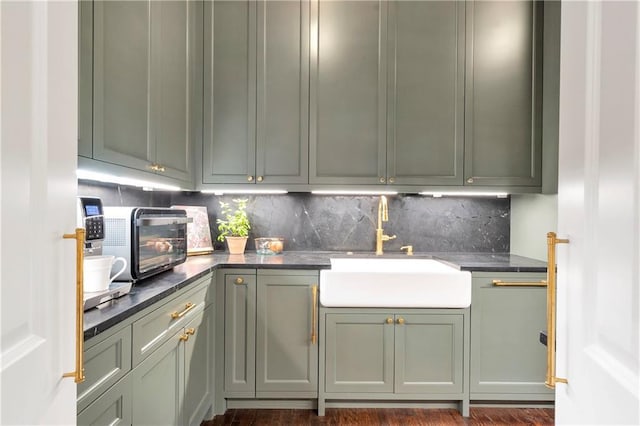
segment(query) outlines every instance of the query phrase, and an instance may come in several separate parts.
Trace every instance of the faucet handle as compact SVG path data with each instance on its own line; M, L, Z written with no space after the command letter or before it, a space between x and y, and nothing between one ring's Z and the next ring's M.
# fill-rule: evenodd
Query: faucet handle
M408 256L412 256L413 254L413 246L411 245L406 245L408 246L403 246L399 249L402 251L403 250L407 250L407 254Z
M390 235L382 235L382 241L388 241L396 238L396 235L388 236Z

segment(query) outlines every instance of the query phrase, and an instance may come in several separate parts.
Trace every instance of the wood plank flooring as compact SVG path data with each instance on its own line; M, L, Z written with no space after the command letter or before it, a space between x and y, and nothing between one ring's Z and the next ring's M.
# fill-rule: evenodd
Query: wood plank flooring
M325 417L318 417L315 410L261 409L232 409L210 421L203 422L201 426L246 425L376 425L394 426L429 425L525 425L548 426L554 425L554 410L550 408L471 408L469 418L462 417L456 409L400 409L386 408L364 409L327 408Z

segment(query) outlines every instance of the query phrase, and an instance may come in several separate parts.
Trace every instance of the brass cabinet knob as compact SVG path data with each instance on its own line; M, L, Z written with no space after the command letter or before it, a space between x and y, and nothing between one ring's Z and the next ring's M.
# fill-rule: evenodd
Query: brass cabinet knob
M257 182L262 182L264 180L263 176L258 176L257 178Z
M380 183L385 183L386 181L387 180L383 177L380 177L379 180Z
M393 318L389 317L386 319L386 323L388 324L392 324L393 322Z
M474 178L472 177L469 178L465 181L470 184L474 183Z
M400 325L406 324L405 323L405 319L401 317L397 319L397 323Z
M242 277L237 277L234 281L235 284L237 285L241 285L245 283L244 278Z
M195 328L188 328L185 330L185 334L190 335L194 335L196 330Z
M253 176L249 175L248 177L247 175L247 180L248 182L252 182L254 178Z
M395 183L395 179L396 178L393 177L389 178L389 183L393 183L391 184Z
M187 341L189 339L189 335L187 334L183 334L179 336L179 340L182 341Z

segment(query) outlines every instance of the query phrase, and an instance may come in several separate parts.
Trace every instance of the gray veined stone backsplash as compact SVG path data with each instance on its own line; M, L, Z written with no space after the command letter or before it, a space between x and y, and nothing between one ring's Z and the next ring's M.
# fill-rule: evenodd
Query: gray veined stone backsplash
M173 205L198 205L207 207L213 239L218 235L215 221L220 211L219 201L229 201L235 198L245 198L249 199L248 212L252 225L248 250L254 249L253 238L257 237L274 236L285 237L285 250L312 250L373 251L375 247L375 229L377 225L378 196L359 196L315 195L307 193L293 193L282 195L218 196L196 192L148 192L118 185L94 184L87 181L80 181L78 195L91 195L101 197L105 205L128 205L166 207ZM382 224L386 234L397 235L396 239L385 243L385 252L398 252L401 245L413 245L415 251L424 252L508 252L510 237L510 199L459 197L434 198L415 195L389 195L389 221ZM225 247L220 243L216 243L216 250Z

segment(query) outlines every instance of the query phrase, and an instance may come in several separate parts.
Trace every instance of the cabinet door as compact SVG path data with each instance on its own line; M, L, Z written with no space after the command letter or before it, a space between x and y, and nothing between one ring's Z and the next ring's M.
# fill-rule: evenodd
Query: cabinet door
M119 381L107 391L78 414L77 419L77 425L116 426L132 425L132 389L131 376L127 375Z
M256 324L256 275L243 275L226 274L225 279L225 303L224 362L224 391L225 397L234 398L255 398L255 346Z
M317 273L311 276L283 275L262 275L259 271L257 289L256 397L274 396L274 392L281 398L317 398L318 352L317 340L312 342L312 334L317 337L317 299L313 295L313 286L317 291L318 279Z
M212 308L208 307L199 315L186 325L185 332L189 337L185 344L185 365L184 420L182 424L192 426L196 426L201 424L207 411L213 400L213 384L211 380L214 362L213 347Z
M184 346L180 338L184 330L180 330L135 368L132 373L133 389L133 425L182 425L182 411L184 388Z
M400 1L389 3L388 65L388 83L389 91L388 106L387 171L389 183L408 184L462 185L464 129L464 2L438 1Z
M78 155L83 157L92 158L93 152L93 137L92 133L93 123L92 105L93 91L93 20L94 16L93 12L94 6L93 2L85 1L79 1L78 6L78 100Z
M471 315L471 365L470 390L472 399L489 399L554 400L554 391L546 388L544 384L546 371L546 347L539 342L539 332L546 329L546 287L524 286L495 286L490 278L473 276ZM508 282L540 282L545 275L529 275L517 274L492 277Z
M133 168L145 170L155 159L155 144L151 135L149 78L151 57L150 1L95 1L94 6L94 76L93 109L93 155L95 159Z
M205 115L203 149L203 183L240 183L253 182L255 173L256 108L256 8L258 2L242 0L206 2L205 23Z
M463 315L409 314L397 314L396 318L395 341L395 393L462 393L463 389Z
M201 56L202 50L202 3L184 0L170 1L152 2L152 14L151 18L153 67L151 75L152 111L154 134L156 149L155 162L165 168L160 174L187 181L191 180L192 147L198 122L195 117L201 111L198 107L202 98L201 74L202 62Z
M483 1L467 3L467 58L465 124L465 183L476 185L504 185L541 186L541 20L542 2L522 1L515 2Z
M314 184L377 184L386 182L386 57L387 1L312 1L311 6L312 38L311 46L310 123L310 168L309 183Z
M257 2L257 118L256 183L291 183L306 184L308 180L308 136L309 72L309 4L307 0Z
M394 326L393 315L383 314L326 314L326 321L325 388L326 392L363 393L392 393L394 388Z

